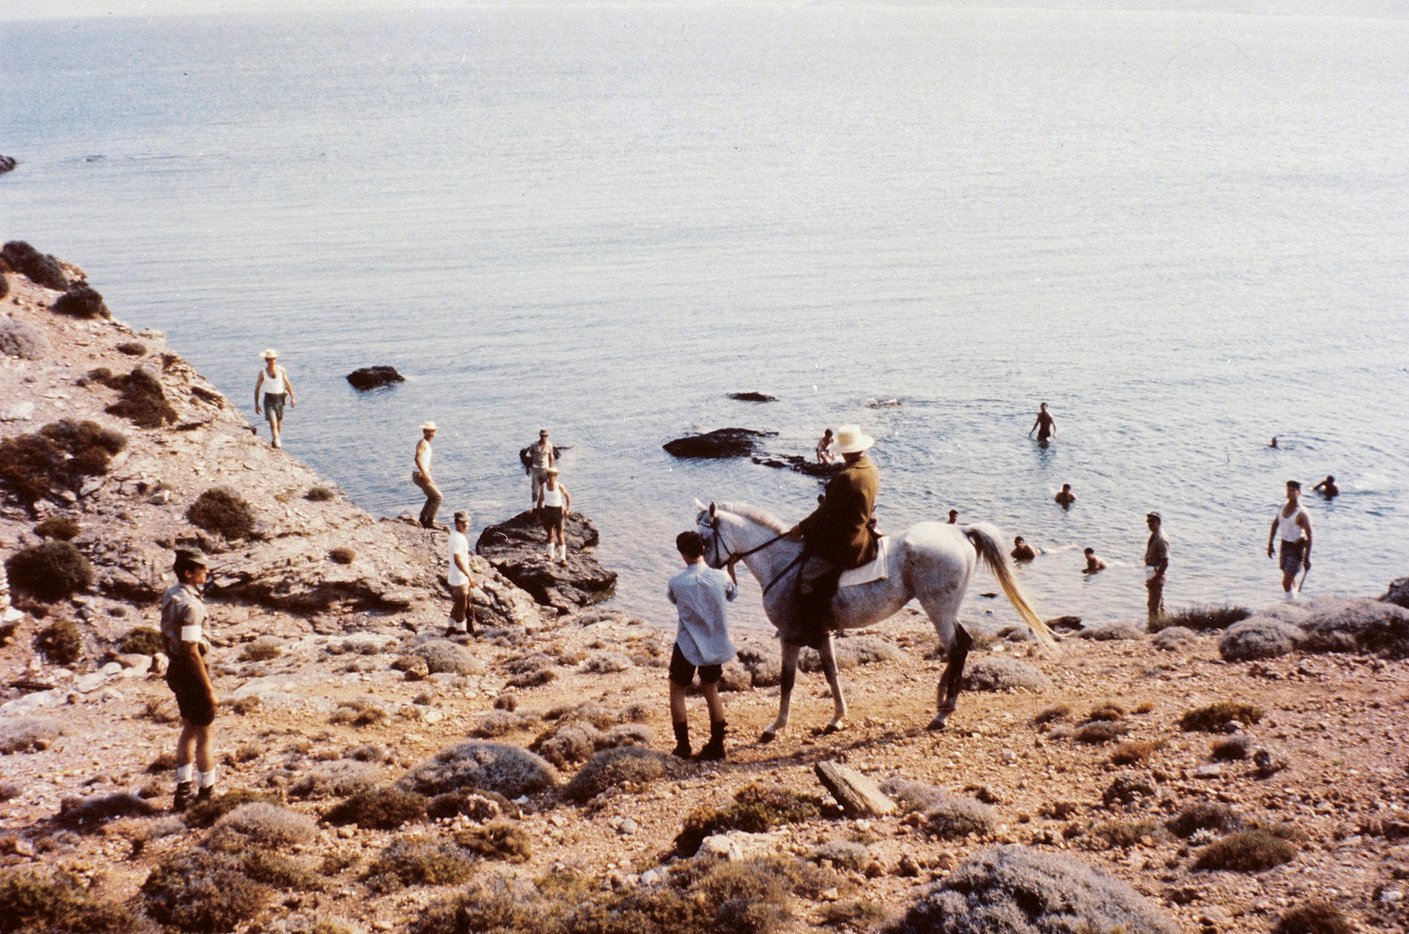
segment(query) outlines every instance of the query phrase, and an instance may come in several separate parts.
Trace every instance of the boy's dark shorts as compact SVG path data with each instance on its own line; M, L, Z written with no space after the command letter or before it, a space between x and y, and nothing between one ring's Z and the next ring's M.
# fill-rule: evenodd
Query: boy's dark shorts
M1280 568L1286 573L1295 574L1302 568L1305 540L1290 541L1282 540L1280 544Z
M173 660L169 665L166 675L166 682L175 695L181 718L196 726L207 726L213 723L215 712L206 696L204 686L197 673L187 664Z
M716 684L720 680L722 673L722 665L711 665L693 666L683 655L677 643L673 649L669 667L669 680L673 683L682 687L690 687L697 669L702 685Z

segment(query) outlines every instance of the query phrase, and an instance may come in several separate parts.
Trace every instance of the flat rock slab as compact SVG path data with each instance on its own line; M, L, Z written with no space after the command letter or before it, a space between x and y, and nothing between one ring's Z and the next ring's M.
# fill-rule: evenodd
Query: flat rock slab
M568 546L568 558L566 563L548 559L547 534L533 510L520 513L503 523L486 527L475 544L476 552L513 584L530 594L538 604L554 608L561 615L602 601L613 595L617 574L606 569L589 554L599 539L598 532L589 520L580 514L574 513L565 519L564 535Z
M896 808L895 803L881 791L872 779L856 770L835 762L820 762L815 765L814 770L819 780L841 805L847 816L854 818L880 816L892 813Z

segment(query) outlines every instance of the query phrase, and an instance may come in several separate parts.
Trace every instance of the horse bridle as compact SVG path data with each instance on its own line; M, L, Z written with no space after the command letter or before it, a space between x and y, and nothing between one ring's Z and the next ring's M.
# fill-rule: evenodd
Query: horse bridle
M786 538L787 532L780 533L757 546L741 552L734 552L723 541L719 529L718 514L711 514L709 523L711 531L713 549L716 557L723 556L721 566L727 567ZM767 594L776 583L795 567L802 563L806 556L805 551L781 570L763 589L763 596Z

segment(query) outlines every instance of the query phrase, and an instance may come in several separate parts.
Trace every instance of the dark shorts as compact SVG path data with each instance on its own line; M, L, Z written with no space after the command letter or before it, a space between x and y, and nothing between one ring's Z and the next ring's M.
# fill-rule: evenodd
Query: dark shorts
M181 718L197 726L208 726L214 721L215 712L205 694L204 686L196 672L187 664L174 659L170 662L166 675L166 682L175 695Z
M1295 574L1302 568L1305 540L1292 541L1282 540L1280 546L1281 550L1280 557L1280 567L1286 573Z
M263 396L266 419L271 422L281 421L284 416L286 394L271 394L267 393Z
M541 509L540 516L540 520L545 530L551 531L557 529L562 526L564 516L563 507L557 506L546 506Z
M715 684L720 680L722 673L722 665L710 665L694 666L684 657L677 643L673 649L669 667L669 680L673 683L682 687L688 687L692 682L698 669L701 685Z

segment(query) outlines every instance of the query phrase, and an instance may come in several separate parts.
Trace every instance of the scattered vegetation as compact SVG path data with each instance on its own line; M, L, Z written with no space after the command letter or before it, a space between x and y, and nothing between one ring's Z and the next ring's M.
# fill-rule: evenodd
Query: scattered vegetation
M85 282L80 281L74 283L52 303L51 310L55 313L80 319L111 318L111 313L106 305L102 295Z
M780 787L766 787L755 783L744 787L737 792L732 803L720 809L699 808L687 817L683 828L674 841L675 852L681 856L692 856L706 837L735 830L759 834L781 825L815 819L821 815L821 800L815 796Z
M353 795L333 807L324 817L327 822L337 825L354 824L365 829L392 830L406 823L425 819L428 800L421 794L392 787L384 787L365 790Z
M1306 641L1306 634L1301 628L1288 622L1267 616L1259 615L1233 625L1224 633L1219 646L1220 654L1226 661L1244 661L1259 660L1283 656L1293 651Z
M1167 822L1167 828L1180 837L1188 837L1200 830L1214 831L1224 833L1240 829L1243 822L1232 808L1225 804L1212 801L1196 801L1182 808L1178 814Z
M141 887L145 907L148 914L157 921L187 931L230 931L256 917L271 900L273 893L270 888L249 878L240 868L238 861L232 857L199 849L171 854L153 870Z
M209 488L197 498L187 510L186 517L193 525L232 540L249 538L254 529L254 514L250 504L229 488Z
M1234 833L1209 845L1199 852L1193 868L1200 870L1225 870L1245 872L1259 872L1287 863L1296 857L1299 847L1286 834L1275 829L1255 828Z
M331 549L328 555L329 559L335 563L343 565L350 565L355 561L356 555L355 550L347 546L341 546Z
M1280 917L1272 934L1355 934L1356 926L1335 906L1325 902L1314 901L1289 910Z
M1068 719L1071 715L1071 708L1066 705L1057 705L1043 709L1033 717L1032 722L1034 726L1040 726Z
M670 774L674 769L673 757L648 749L634 746L621 746L596 752L564 789L563 796L569 801L583 802L607 791L618 788L627 783L644 787Z
M1165 740L1128 740L1119 744L1112 753L1110 757L1111 763L1117 765L1134 765L1144 762L1165 745Z
M283 649L278 639L271 636L263 636L245 645L239 657L241 662L254 662L271 660L282 655Z
M1240 702L1225 701L1190 710L1180 718L1180 729L1186 732L1220 732L1230 721L1245 725L1251 725L1259 722L1264 714L1262 709L1253 705Z
M1142 798L1154 798L1157 789L1153 777L1140 772L1131 772L1118 775L1103 792L1103 803L1108 807L1118 804L1129 805Z
M1223 606L1197 605L1165 615L1150 624L1150 631L1154 632L1173 627L1182 627L1193 631L1210 630L1224 630L1252 615L1251 611L1244 607L1224 604Z
M381 771L370 762L352 761L338 761L329 763L319 763L293 783L289 788L290 795L297 798L349 797L374 788L378 783Z
M1105 744L1120 738L1129 732L1129 726L1123 722L1108 720L1099 720L1082 725L1077 728L1071 736L1077 742L1094 745Z
M127 632L119 646L119 653L126 654L154 655L165 651L164 641L159 631L150 627L139 627Z
M53 515L36 524L34 528L35 534L41 538L60 541L69 541L77 537L81 532L81 525L72 517L60 515Z
M402 838L394 841L380 853L369 868L365 877L368 887L378 893L390 892L411 885L446 885L464 881L473 875L475 860L457 845L420 838Z
M141 357L146 355L147 349L145 345L136 341L125 341L116 345L116 350L125 355L137 357Z
M524 863L532 857L532 843L530 834L521 827L507 820L496 820L483 826L470 828L457 832L454 837L456 843L467 852L482 858Z
M336 497L334 491L324 486L316 486L309 489L305 494L305 499L315 502L325 502L333 500Z
M992 833L997 824L993 809L976 800L944 793L938 800L932 801L922 812L923 826L928 832L942 839L956 839L970 834L985 836Z
M1216 741L1211 750L1211 758L1217 761L1238 761L1247 759L1252 753L1254 744L1252 737L1245 735L1239 735Z
M1162 833L1162 828L1155 821L1110 821L1100 823L1092 827L1087 836L1091 841L1103 844L1103 848L1127 849L1138 845L1154 843Z
M475 789L493 791L508 798L540 792L556 786L559 782L558 773L547 761L528 751L510 745L490 742L471 741L451 746L411 770L399 783L403 789L431 795L463 789Z
M633 663L629 657L622 652L606 651L590 655L582 664L582 670L587 672L601 674L610 674L624 671L632 667Z
M311 817L266 801L253 801L239 805L218 819L205 843L208 848L219 851L239 853L254 850L273 850L310 841L317 833L315 821Z
M27 869L13 869L0 873L0 904L5 908L0 913L0 932L31 932L35 934L123 934L136 928L130 911L124 905L96 900L77 878L62 871L45 876Z
M84 656L84 647L82 635L76 623L71 620L64 619L53 622L38 633L36 645L39 650L44 653L51 663L66 666L72 665Z
M137 795L123 792L98 795L85 798L67 797L62 800L57 822L62 826L83 832L94 830L110 820L128 817L142 817L149 816L156 812L156 808Z
M157 377L143 367L136 367L125 376L115 376L103 381L110 387L119 391L119 399L105 409L108 413L124 417L142 428L157 428L177 421L177 413L168 400Z
M77 491L85 478L106 473L112 458L126 446L127 439L121 434L91 421L78 422L66 419L45 426L33 433L18 435L0 440L0 484L29 507L51 495L57 486Z
M69 283L58 262L52 255L41 253L25 241L8 241L0 251L0 256L16 271L24 275L36 284L55 290L62 291L69 289Z
M210 827L227 814L248 803L265 803L275 805L282 803L276 796L245 789L239 789L191 804L184 813L184 819L187 826L194 828Z
M467 649L443 638L435 638L413 646L410 650L411 654L417 655L424 659L430 673L477 674L483 673L483 666Z
M377 725L385 721L388 715L385 709L375 702L363 699L354 699L341 701L338 707L329 718L329 723L362 727Z
M240 870L253 881L283 890L314 891L322 888L321 877L294 859L279 853L266 850L253 850L242 855L239 864Z
M514 806L505 798L492 792L458 791L435 796L430 801L427 807L427 816L431 819L436 820L456 817L462 815L476 821L483 822L496 818L506 813L515 812Z
M0 353L21 359L32 360L42 359L48 350L48 342L42 331L28 322L6 317L0 319Z

